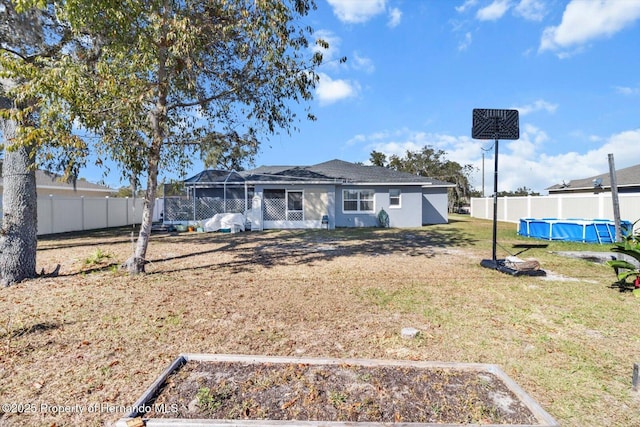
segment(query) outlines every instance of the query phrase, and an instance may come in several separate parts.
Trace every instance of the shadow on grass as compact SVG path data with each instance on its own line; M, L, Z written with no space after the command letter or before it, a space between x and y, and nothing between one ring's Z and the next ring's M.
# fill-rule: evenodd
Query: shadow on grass
M409 256L423 256L431 258L437 255L434 248L466 247L475 244L477 240L468 236L455 228L437 228L424 227L410 230L365 228L357 229L269 231L259 233L251 232L229 235L219 241L223 246L212 249L164 258L149 260L155 264L222 252L234 255L234 260L223 265L217 263L158 271L149 274L154 274L221 267L229 269L234 273L247 271L257 266L268 268L278 265L309 265L342 257L348 257L356 255L379 256L402 254ZM185 236L185 242L193 243L211 244L213 239L209 234L198 236Z
M619 282L614 282L608 287L611 289L618 289L620 293L625 293L632 292L636 289L635 285L633 283Z
M20 337L25 335L53 330L61 328L63 325L63 323L45 322L41 322L29 326L25 326L21 327L8 331L4 331L4 333L0 334L0 338L8 338L12 339Z
M52 234L38 236L38 240L39 244L38 251L44 251L74 247L89 247L102 246L108 244L119 244L131 242L131 233L134 233L133 239L138 239L139 227L134 228L129 225L124 227L117 227L105 229ZM165 232L153 233L154 239L170 237L171 235ZM50 246L42 246L40 245L48 242L56 242L57 244ZM82 239L82 242L78 242L77 239Z

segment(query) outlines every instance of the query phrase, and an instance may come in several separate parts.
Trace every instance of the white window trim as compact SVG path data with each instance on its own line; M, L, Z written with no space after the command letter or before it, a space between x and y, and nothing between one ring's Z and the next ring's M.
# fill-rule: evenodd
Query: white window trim
M287 189L285 190L286 212L287 219L289 216L289 212L301 212L302 214L302 220L303 222L305 218L304 209L305 204L304 189L295 190L291 190ZM302 204L302 209L300 210L289 210L288 201L289 193L291 192L298 193L302 193L302 198L301 200Z
M402 190L398 188L393 188L389 189L389 208L392 209L400 209L402 206ZM391 193L391 191L397 190L399 193L397 197L398 201L398 205L393 205L392 206L391 201L392 198Z
M352 214L371 213L375 213L375 190L371 189L342 189L342 214ZM345 192L349 191L358 193L357 203L357 210L345 210ZM360 204L362 200L360 196L362 192L372 192L372 200L373 206L372 210L360 210ZM350 202L355 200L349 199ZM368 198L364 200L369 200Z

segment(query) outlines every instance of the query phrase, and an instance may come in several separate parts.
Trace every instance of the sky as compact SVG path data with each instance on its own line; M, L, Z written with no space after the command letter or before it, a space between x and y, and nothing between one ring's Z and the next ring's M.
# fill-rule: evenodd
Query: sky
M334 159L368 164L372 150L396 156L428 146L446 152L446 159L474 167L471 186L482 192L484 164L484 191L488 197L493 191L495 141L471 139L472 111L476 108L519 110L520 139L498 141L498 191L512 191L523 186L545 195L549 186L608 172L608 154L613 153L616 169L640 164L640 0L316 0L318 8L305 17L317 36L329 42L330 48L323 52L325 62L318 71L321 77L310 105L318 121L300 121L298 132L272 136L262 144L254 165L311 165ZM91 168L80 174L90 180L101 180L101 173ZM121 185L113 175L104 178L105 183L114 187ZM190 176L202 171L202 165L195 161ZM176 178L164 172L160 179ZM345 64L337 60L346 55Z

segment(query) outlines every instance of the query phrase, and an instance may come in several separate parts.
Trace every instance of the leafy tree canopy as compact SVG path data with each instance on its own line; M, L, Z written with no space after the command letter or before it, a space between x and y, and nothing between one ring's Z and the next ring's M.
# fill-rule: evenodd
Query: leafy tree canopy
M519 187L514 191L504 191L498 192L498 196L501 197L506 197L527 196L529 195L534 196L540 196L540 193L536 192L535 192L531 189L525 186L521 187Z
M75 178L84 161L87 150L86 142L72 133L73 120L63 112L62 108L41 90L43 86L42 73L45 68L61 58L79 43L78 38L74 37L68 25L58 20L53 5L45 5L40 9L22 10L20 4L7 0L0 0L0 96L5 100L0 105L0 120L10 121L18 124L16 137L5 141L2 148L13 152L20 147L28 147L33 168L40 164L43 168L64 172L67 177ZM62 77L58 72L57 79Z
M219 164L239 168L241 159L251 159L257 152L261 139L271 134L295 130L298 118L294 106L309 101L318 78L315 70L322 62L321 50L312 48L313 29L302 24L301 18L316 6L312 0L125 0L118 2L107 0L18 0L17 5L25 13L38 8L49 10L55 5L56 19L67 24L79 41L61 57L42 61L38 67L8 65L15 77L29 76L29 85L21 89L23 96L38 97L41 122L31 132L39 132L39 139L64 139L63 156L85 158L87 147L74 137L73 126L80 126L98 137L93 147L100 160L110 158L119 164L126 175L136 181L147 175L145 209L135 257L138 271L143 269L159 169L170 168L185 172L194 155L200 155L207 165ZM319 47L327 48L326 41L316 40ZM314 118L306 107L307 118Z

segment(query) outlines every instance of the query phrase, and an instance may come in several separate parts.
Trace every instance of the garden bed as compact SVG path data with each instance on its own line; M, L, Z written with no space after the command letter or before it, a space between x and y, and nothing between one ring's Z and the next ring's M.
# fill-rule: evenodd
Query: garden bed
M399 361L322 359L216 355L183 355L179 356L132 407L131 412L117 424L126 427L126 422L139 417L146 420L146 426L161 425L315 425L345 426L350 425L375 426L391 423L410 424L416 426L472 424L526 426L556 426L556 422L497 366L485 364L466 364Z

